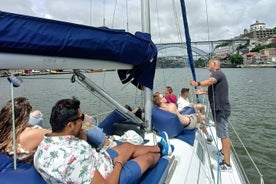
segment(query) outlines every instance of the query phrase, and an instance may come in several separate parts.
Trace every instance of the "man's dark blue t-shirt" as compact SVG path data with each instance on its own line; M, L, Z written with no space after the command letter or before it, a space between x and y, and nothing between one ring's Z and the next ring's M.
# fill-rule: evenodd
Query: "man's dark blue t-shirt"
M228 98L229 98L228 92L229 93L228 87L228 83L225 74L219 69L217 70L212 72L210 77L211 77L215 78L217 82L214 84L208 87L208 96L210 104L211 109L217 111L231 111L230 103ZM214 90L214 94L213 92ZM214 102L215 100L215 104Z

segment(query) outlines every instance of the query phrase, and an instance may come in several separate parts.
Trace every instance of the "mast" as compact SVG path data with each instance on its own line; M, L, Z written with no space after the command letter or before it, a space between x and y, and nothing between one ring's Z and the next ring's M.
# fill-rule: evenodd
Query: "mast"
M152 113L152 91L150 88L144 87L145 95L144 101L145 107L145 122L147 130L148 131L151 129L152 125L151 119ZM150 15L149 0L141 0L141 16L142 28L142 32L150 33L151 32L150 27Z

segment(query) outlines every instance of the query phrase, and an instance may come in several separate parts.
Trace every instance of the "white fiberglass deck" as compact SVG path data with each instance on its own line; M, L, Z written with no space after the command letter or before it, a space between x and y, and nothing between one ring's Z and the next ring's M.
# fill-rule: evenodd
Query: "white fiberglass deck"
M196 133L194 145L192 146L181 140L173 138L174 139L170 139L170 143L175 147L173 154L169 157L172 161L169 171L167 175L165 183L176 184L184 184L202 183L206 184L208 183L231 184L235 184L244 183L244 182L239 175L239 171L237 166L234 160L232 154L231 156L232 172L218 172L222 174L218 174L217 169L217 155L215 143L217 140L219 143L218 147L221 148L220 141L219 139L214 140L212 144L207 144L205 135L199 130ZM153 133L149 133L145 135L145 139L151 140L146 145L154 145L154 138ZM156 136L157 143L160 139L160 136ZM215 133L214 127L211 127L213 134Z

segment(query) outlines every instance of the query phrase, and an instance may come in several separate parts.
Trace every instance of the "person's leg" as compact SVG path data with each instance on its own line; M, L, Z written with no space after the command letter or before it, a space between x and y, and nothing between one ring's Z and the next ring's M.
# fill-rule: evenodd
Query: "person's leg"
M33 125L37 125L42 127L44 123L43 116L43 115L40 110L34 110L34 111L30 113L29 118L29 124Z
M115 110L107 116L101 123L99 123L98 127L103 129L103 132L108 135L113 135L114 133L113 131L113 127L114 123L119 122L125 120L126 120L126 118L122 116L118 110Z
M124 165L122 170L120 174L119 184L128 183L138 183L142 174L146 172L149 168L151 168L156 165L160 157L160 154L156 153L149 153L147 154L141 155L137 157L136 158L126 162Z
M199 119L201 118L198 118L197 114L190 114L192 115L187 115L187 117L189 121L189 123L183 127L186 129L194 129L198 127L197 125L200 125L197 123L200 123Z
M97 127L98 126L93 126L90 130L86 130L87 140L87 141L90 145L94 147L98 150L100 150L103 146L105 143L106 139L106 135L101 128Z
M207 143L211 143L213 140L212 136L208 133L205 123L204 126L203 124L201 128L203 132L206 136Z
M124 162L129 161L127 160L132 159L138 157L138 156L147 154L152 153L156 153L160 155L158 156L165 156L170 155L173 151L173 149L171 145L170 144L169 139L167 133L163 131L162 133L161 131L161 140L154 146L138 145L134 145L130 143L127 142L122 144L118 146L113 147L112 149L116 151L118 154L119 159Z
M217 135L220 139L221 138L222 149L221 153L222 152L224 156L224 160L229 166L230 164L230 157L231 141L229 137L228 126L228 118L230 114L230 112L216 111L216 115L215 113L216 119L216 129Z
M160 150L159 146L150 146L138 145L134 145L130 143L126 142L121 145L113 147L113 148L125 162L130 159L135 158L141 155L144 155L150 153L156 153L160 154Z
M224 130L223 134L221 138L222 148L222 152L224 155L224 159L226 163L230 165L230 156L231 144L231 140L229 136L228 127L228 117L230 116L230 112L222 112L221 115L221 122L224 126L223 125L224 129L222 130Z
M184 115L179 113L178 115L177 115L180 121L184 128L189 126L191 122L191 117L190 119L189 115Z
M160 153L147 153L149 154L145 154L137 156L134 160L138 163L141 169L141 174L142 174L147 170L150 168L154 167L159 160L160 157Z
M223 138L221 139L222 147L222 152L224 155L224 160L229 166L230 164L230 154L231 146L231 142L230 138Z
M195 109L201 113L203 115L205 114L204 110L205 112L204 107L202 104L201 104L195 104Z

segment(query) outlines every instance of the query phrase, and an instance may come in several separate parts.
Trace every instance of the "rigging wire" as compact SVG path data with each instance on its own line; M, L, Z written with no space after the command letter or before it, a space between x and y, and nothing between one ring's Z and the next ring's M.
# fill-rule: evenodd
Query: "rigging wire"
M158 9L158 5L157 0L155 2L156 13L158 26L158 36L159 42L161 45L161 31L160 22L160 18ZM163 71L163 76L165 78L163 78L165 86L167 84L166 81L165 72L163 68L162 73Z
M126 22L127 26L127 30L126 28L127 32L129 32L129 22L128 9L128 0L126 0L126 18L127 24Z
M206 16L207 30L207 39L209 43L210 40L210 35L209 22L208 7L207 0L205 0L205 10ZM208 45L209 49L209 54L208 58L210 58L211 49L210 45Z
M161 45L161 30L160 32L161 29L160 24L160 20L158 8L157 0L155 1L156 11L157 17L158 31L159 42Z
M103 0L103 26L105 26L105 0Z
M90 7L90 12L89 21L89 25L92 26L92 0L90 0L89 9Z
M222 183L221 179L220 164L219 165L220 161L220 155L221 154L217 154L217 184ZM213 107L214 111L216 108L215 101L215 97L214 84L211 85L212 91ZM213 133L211 129L210 130L212 134L213 140L217 139L216 140L216 149L217 153L219 153L219 150L217 142L218 142L218 138L216 135L216 138L215 138ZM212 112L214 123L215 121L215 125L217 123L216 118L216 113L214 113Z
M184 46L185 46L185 43L182 38L180 26L178 17L176 7L175 1L173 0L172 0L172 4L174 16L174 18L176 26L178 38L179 42Z
M99 101L97 111L97 116L99 116L100 112L100 110L102 106L103 101L99 99L102 99L98 97L98 103ZM103 76L104 74L102 82L103 88L105 85L105 80L106 82L105 78L106 80L106 74L104 71L103 74L104 72ZM95 93L94 95L96 96Z
M113 28L114 24L115 17L117 5L117 0L115 0L115 4L113 14L112 23L111 28Z
M177 32L178 39L179 43L183 44L184 47L185 44L182 38L180 26L178 17L176 7L177 7L174 0L170 1L172 2L172 5L174 20ZM156 7L158 20L159 36L159 40L161 44L161 33L160 22L157 3L157 0L156 1ZM167 85L166 74L165 69L167 68L163 68L162 70L163 74L163 78L164 78L163 80L164 86L169 86Z
M255 163L255 162L247 149L245 145L239 136L236 130L230 121L229 120L229 125L230 123L231 127L235 133L235 134L237 137L239 141L242 145L243 149L246 151L247 155L249 158L251 162L255 168L258 173L260 177L260 183L262 184L264 183L263 176L259 169ZM234 151L236 158L237 158L240 165L244 173L246 172L245 171L243 167L236 151L233 145L232 146L232 147ZM245 174L245 176L249 184L249 181L247 175Z

